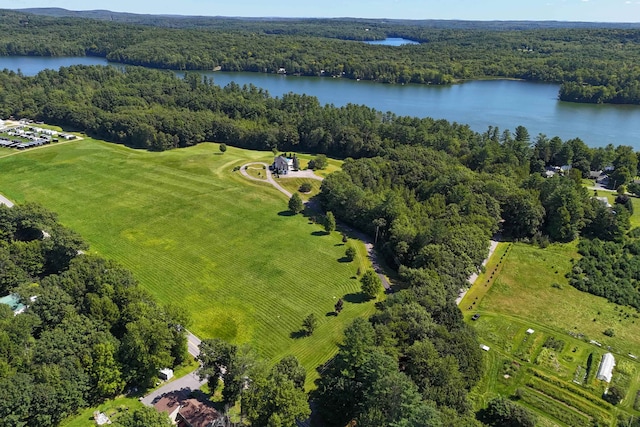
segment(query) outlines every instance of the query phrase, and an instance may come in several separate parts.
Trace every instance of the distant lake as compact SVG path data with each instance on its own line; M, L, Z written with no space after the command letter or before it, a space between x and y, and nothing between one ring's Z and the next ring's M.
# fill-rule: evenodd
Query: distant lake
M45 57L23 56L0 56L0 70L5 69L16 71L20 70L25 76L32 76L45 69L50 69L57 70L61 67L67 67L73 65L107 65L108 61L104 58L92 57Z
M383 40L370 41L366 41L365 43L373 45L379 45L398 46L412 44L420 44L419 42L407 39L401 38L387 38Z
M317 97L321 103L343 106L349 103L367 105L383 112L390 111L396 114L441 119L468 125L475 131L484 132L490 126L513 130L520 125L527 127L532 139L539 133L568 139L578 137L591 146L603 146L609 143L616 145L630 145L640 151L640 106L599 105L568 103L557 100L559 85L506 80L475 81L448 86L384 84L327 77L323 78L289 76L255 73L200 72L213 78L216 84L224 86L233 81L241 85L250 84L266 89L273 96L281 96L288 92L303 93ZM107 61L101 58L0 57L0 68L19 69L26 75L33 75L45 68L55 69L73 64L106 65Z

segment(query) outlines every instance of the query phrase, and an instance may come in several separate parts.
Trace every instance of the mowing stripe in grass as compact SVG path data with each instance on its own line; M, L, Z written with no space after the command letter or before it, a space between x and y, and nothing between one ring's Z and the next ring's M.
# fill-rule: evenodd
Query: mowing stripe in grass
M230 147L224 155L216 155L217 145L209 144L161 153L143 152L86 138L82 141L0 159L1 191L15 201L36 201L59 213L62 222L79 232L91 245L91 251L116 260L132 271L144 287L163 303L179 303L193 318L191 330L202 338L219 337L238 342L249 342L265 357L275 360L287 354L297 355L313 381L316 367L336 353L345 325L353 319L374 312L373 302L357 304L347 303L339 317L326 317L339 297L359 291L359 282L352 278L359 266L365 267L366 256L360 256L352 263L337 262L345 253L338 234L314 236L321 227L300 216L287 217L277 214L287 209L287 199L271 186L247 180L232 170L233 166L253 161L270 161L271 153L241 150ZM321 321L313 337L294 339L289 335L299 329L303 318L314 312ZM360 255L365 252L363 244L354 241Z

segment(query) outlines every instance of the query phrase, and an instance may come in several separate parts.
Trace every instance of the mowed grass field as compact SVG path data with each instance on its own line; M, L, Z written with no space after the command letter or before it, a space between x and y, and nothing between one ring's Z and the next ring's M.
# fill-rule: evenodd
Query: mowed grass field
M194 321L190 329L201 338L219 337L238 343L250 342L264 357L274 361L288 354L296 355L307 369L311 381L315 376L313 369L328 360L337 350L344 327L356 317L368 315L374 311L373 302L358 303L359 283L355 276L358 266L368 260L360 255L354 263L339 262L345 252L339 233L325 234L320 226L299 215L290 217L287 212L287 198L268 184L247 180L232 168L252 161L272 161L272 153L242 150L231 147L221 156L217 144L204 143L194 147L159 153L145 152L88 138L84 140L0 158L0 193L17 202L37 202L58 213L62 222L81 234L91 244L91 251L119 262L132 271L141 284L161 302L177 304L189 313ZM303 319L314 312L319 319L318 329L311 337L293 338ZM345 307L339 317L329 316L337 299L347 296ZM364 253L364 245L351 240L348 245L357 245L359 253Z

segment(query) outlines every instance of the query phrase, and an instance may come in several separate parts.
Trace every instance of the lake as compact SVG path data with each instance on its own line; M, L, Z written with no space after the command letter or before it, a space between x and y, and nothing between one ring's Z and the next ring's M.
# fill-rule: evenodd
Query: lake
M232 81L242 85L251 83L267 90L275 97L289 92L304 93L318 97L321 103L342 106L350 103L367 105L382 111L391 111L397 114L449 120L470 125L473 130L481 132L492 126L514 130L517 125L526 126L533 138L539 133L566 139L578 137L591 146L603 146L609 143L616 145L630 145L640 151L640 106L594 105L561 102L557 100L559 85L506 80L475 81L451 86L393 85L343 79L303 77L248 73L202 72L202 74L213 77L215 83L223 86ZM103 58L0 57L0 68L19 69L26 75L33 75L45 68L55 69L74 64L101 65L109 63Z
M398 46L405 45L420 44L420 43L412 40L401 38L387 38L383 40L369 41L365 41L365 43L373 45L377 45Z

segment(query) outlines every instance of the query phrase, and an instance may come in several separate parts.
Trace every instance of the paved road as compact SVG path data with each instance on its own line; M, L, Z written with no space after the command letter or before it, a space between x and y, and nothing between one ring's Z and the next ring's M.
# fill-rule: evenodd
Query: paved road
M0 204L3 204L9 206L7 207L11 207L15 204L13 202L8 199L4 196L0 194Z
M140 399L142 403L148 406L152 406L156 402L164 395L171 392L185 389L196 390L206 383L206 380L200 380L195 370L185 376L168 383L151 393Z
M370 260L375 271L378 275L386 291L391 290L391 284L384 274L379 262L377 253L374 249L374 245L369 236L361 232L352 229L344 224L339 223L340 227L348 231L351 235L355 236L364 243ZM277 189L289 198L293 195L279 185L273 178L268 164L260 162L253 162L243 165L240 169L243 175L248 178L255 181L265 182L265 179L256 178L249 175L245 169L248 166L255 165L266 166L266 181L273 185ZM290 178L303 177L310 178L322 181L324 179L316 175L311 171L295 171L279 177L281 178ZM320 207L313 201L309 201L304 204L309 208L316 211L321 212Z
M188 350L189 354L196 358L198 357L200 353L199 346L201 342L201 340L189 331L187 331L187 338Z

